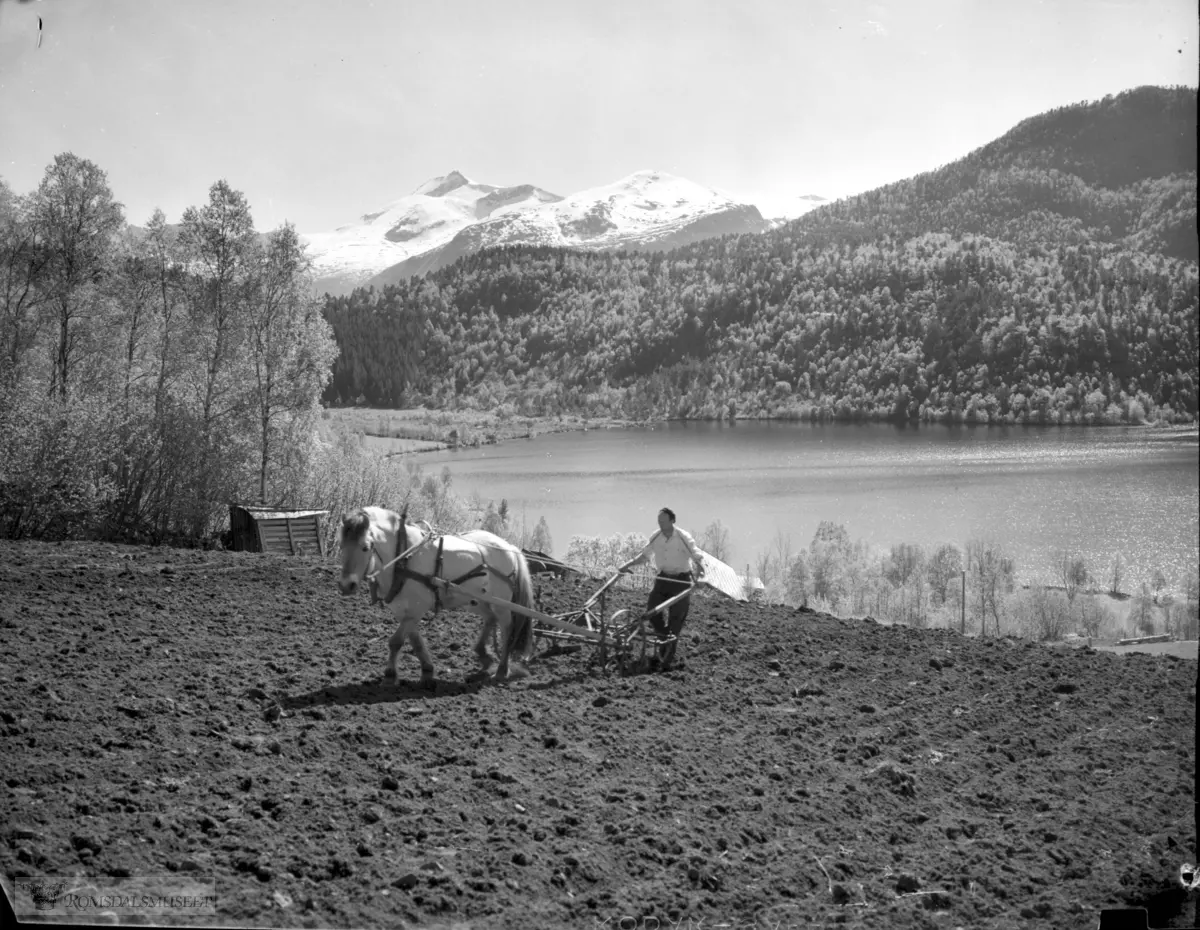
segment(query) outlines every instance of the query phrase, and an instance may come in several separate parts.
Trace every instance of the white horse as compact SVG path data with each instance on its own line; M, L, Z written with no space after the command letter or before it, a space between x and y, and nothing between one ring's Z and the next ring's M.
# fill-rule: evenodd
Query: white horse
M532 622L529 616L470 596L474 594L490 595L522 607L533 607L533 585L526 559L519 548L489 532L477 530L460 535L434 536L406 523L406 516L380 507L368 506L344 516L340 536L342 567L339 588L343 595L353 595L364 578L371 584L373 600L382 599L398 620L398 627L389 640L389 656L383 677L395 679L397 654L407 638L420 662L422 686L433 688L434 665L420 630L420 618L431 610L465 608L479 615L484 620L475 648L482 676L492 664L486 641L494 629L499 628L499 663L496 680L523 678L529 674L520 660L526 659L532 643ZM449 581L466 589L466 593L439 585L436 580Z

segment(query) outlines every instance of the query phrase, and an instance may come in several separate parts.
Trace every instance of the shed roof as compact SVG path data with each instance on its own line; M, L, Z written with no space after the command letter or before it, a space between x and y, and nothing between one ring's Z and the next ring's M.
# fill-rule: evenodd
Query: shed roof
M248 507L240 505L234 505L247 512L255 519L277 519L303 517L329 514L324 510L278 510L255 507Z

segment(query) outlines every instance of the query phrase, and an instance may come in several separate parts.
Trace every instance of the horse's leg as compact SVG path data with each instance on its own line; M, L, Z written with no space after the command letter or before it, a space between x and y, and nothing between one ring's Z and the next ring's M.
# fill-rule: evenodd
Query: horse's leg
M492 664L492 660L487 648L487 640L495 624L494 616L489 612L480 614L483 620L478 638L474 650L478 660L480 672L486 672Z
M408 637L412 645L413 651L420 663L421 671L421 684L424 688L432 690L435 686L434 669L432 658L420 630L419 617L412 622L408 632Z
M384 672L384 678L395 680L397 676L396 663L397 656L407 636L407 629L408 621L402 621L388 641L389 651L388 660Z
M522 663L514 659L510 662L510 649L513 619L511 611L497 606L494 610L494 616L499 632L499 663L496 674L496 680L513 680L523 678L529 674Z

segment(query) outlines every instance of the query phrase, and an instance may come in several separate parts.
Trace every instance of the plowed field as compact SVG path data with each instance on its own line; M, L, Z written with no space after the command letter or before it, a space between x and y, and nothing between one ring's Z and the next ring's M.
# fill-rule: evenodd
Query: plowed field
M11 895L12 876L188 874L216 884L218 921L246 926L672 927L845 925L873 927L1096 927L1099 909L1147 903L1159 925L1189 926L1195 906L1179 889L1179 867L1195 861L1195 661L1052 648L1006 639L984 640L697 596L683 637L683 670L622 676L594 668L585 652L536 659L530 678L510 685L466 684L477 619L448 613L426 622L440 684L432 694L418 689L416 659L403 653L398 686L380 681L390 626L381 608L337 595L334 564L313 559L86 544L0 543L3 873ZM595 582L540 580L543 608L555 613L584 602ZM641 602L641 594L619 593L610 609Z

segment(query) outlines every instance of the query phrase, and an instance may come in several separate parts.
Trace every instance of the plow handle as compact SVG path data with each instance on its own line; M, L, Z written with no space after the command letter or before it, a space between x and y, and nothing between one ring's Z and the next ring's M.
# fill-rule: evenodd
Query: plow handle
M621 577L621 573L617 572L610 577L588 600L582 608L585 610L593 606L603 593L617 581Z

